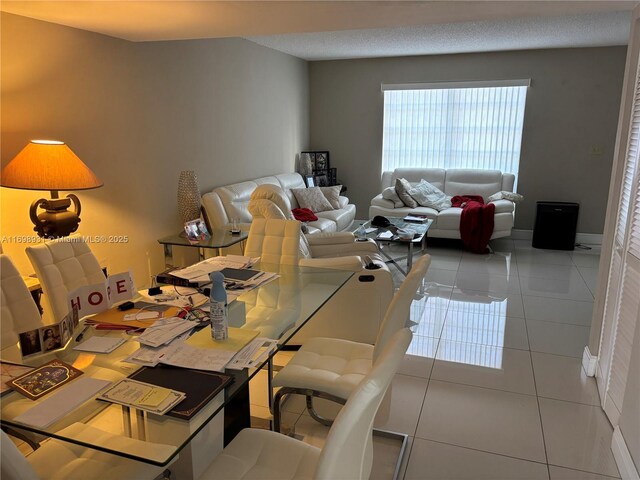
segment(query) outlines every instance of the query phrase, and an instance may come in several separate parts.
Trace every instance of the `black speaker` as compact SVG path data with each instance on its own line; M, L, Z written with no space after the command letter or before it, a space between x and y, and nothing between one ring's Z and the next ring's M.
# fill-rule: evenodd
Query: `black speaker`
M533 248L564 250L574 250L575 245L576 231L579 208L579 204L566 202L537 202L537 210L532 244Z

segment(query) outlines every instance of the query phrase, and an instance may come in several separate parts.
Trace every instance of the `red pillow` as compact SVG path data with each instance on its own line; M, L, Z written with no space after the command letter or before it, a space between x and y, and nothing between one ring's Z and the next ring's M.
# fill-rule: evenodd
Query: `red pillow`
M292 209L292 213L295 219L302 222L316 221L318 218L313 212L313 211L307 208L296 208Z

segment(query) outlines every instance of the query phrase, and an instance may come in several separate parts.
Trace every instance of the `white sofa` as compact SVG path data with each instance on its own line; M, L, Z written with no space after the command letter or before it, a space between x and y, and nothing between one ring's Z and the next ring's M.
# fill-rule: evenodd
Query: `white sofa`
M437 187L449 196L464 195L481 195L486 202L487 198L493 194L502 191L512 192L515 180L515 175L494 170L417 168L399 168L392 171L385 171L382 176L382 190L394 186L397 178L404 178L414 185L418 183L423 179ZM369 211L369 218L379 215L387 217L403 217L409 213L425 215L434 221L428 232L428 237L460 239L460 233L459 228L462 209L454 207L440 211L431 208L419 206L415 208L404 207L394 208L393 201L385 199L380 194L372 199ZM509 236L514 223L514 203L508 200L498 200L490 203L495 204L494 230L491 239Z
M258 185L267 184L278 186L283 189L289 200L292 209L299 206L295 197L291 191L292 188L305 188L306 186L301 175L297 173L287 173L264 177L249 181L218 187L202 196L202 204L210 227L215 229L227 228L236 217L242 230L248 230L252 221L252 217L248 210L248 206L251 195ZM333 210L315 213L319 220L307 223L308 233L345 231L350 228L355 217L356 209L355 205L350 204L347 197L339 196L340 208Z

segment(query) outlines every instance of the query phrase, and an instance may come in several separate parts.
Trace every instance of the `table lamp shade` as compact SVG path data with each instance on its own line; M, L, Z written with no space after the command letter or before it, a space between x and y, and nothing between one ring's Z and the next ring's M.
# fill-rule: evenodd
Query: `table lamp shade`
M0 185L4 187L31 190L50 190L52 199L39 199L33 202L30 208L30 217L39 236L46 238L55 238L67 236L76 231L80 221L81 205L77 196L69 194L64 198L59 198L58 190L81 190L101 187L103 184L75 153L63 142L47 140L32 140L24 149L3 168L0 177ZM45 210L38 214L38 208ZM70 210L72 202L74 207Z
M79 190L96 188L104 185L76 154L63 142L43 140L32 140L2 171L0 185L11 188L34 190L48 190L52 191L65 190Z

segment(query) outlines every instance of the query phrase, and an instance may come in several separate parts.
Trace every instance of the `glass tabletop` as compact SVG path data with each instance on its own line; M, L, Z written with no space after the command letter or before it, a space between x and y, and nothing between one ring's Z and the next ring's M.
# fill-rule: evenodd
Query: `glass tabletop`
M2 396L0 421L3 425L22 429L106 452L160 466L166 466L192 438L226 405L235 397L270 359L266 358L255 368L240 370L227 369L224 373L233 377L234 381L226 387L224 393L215 397L189 420L152 414L95 399L88 400L46 428L37 428L18 423L15 417L62 391L66 385L36 401L31 400L13 391ZM246 316L245 324L233 326L258 330L260 335L278 339L278 348L269 355L271 359L293 336L352 276L354 272L305 267L258 264L255 268L279 274L278 278L239 297L237 301L245 302ZM142 367L121 361L140 347L136 336L120 332L89 329L84 333L83 341L95 335L124 338L127 342L109 354L94 354L73 350L82 322L64 349L21 360L18 346L0 351L3 360L37 367L53 359L58 359L83 371L83 376L113 381L129 376ZM126 437L159 444L168 445L173 448L156 450L150 449L133 452L126 443L105 439L87 439L77 424L95 427L117 437Z
M242 231L236 234L232 234L229 230L221 229L214 229L211 233L211 237L207 240L202 240L196 243L191 243L186 237L179 234L172 235L158 239L158 243L163 245L190 246L204 248L210 248L215 249L228 247L247 239L248 237L248 232Z
M413 243L420 243L429 229L433 222L433 220L429 219L422 223L410 222L406 221L401 217L387 217L391 224L391 227L379 227L375 230L366 234L366 237L377 241L394 242L401 242L408 243L408 241L400 238L395 234L394 229L401 228L410 231L414 233ZM385 231L390 231L394 232L393 237L381 239L378 236ZM363 223L363 227L368 228L372 227L370 220Z

